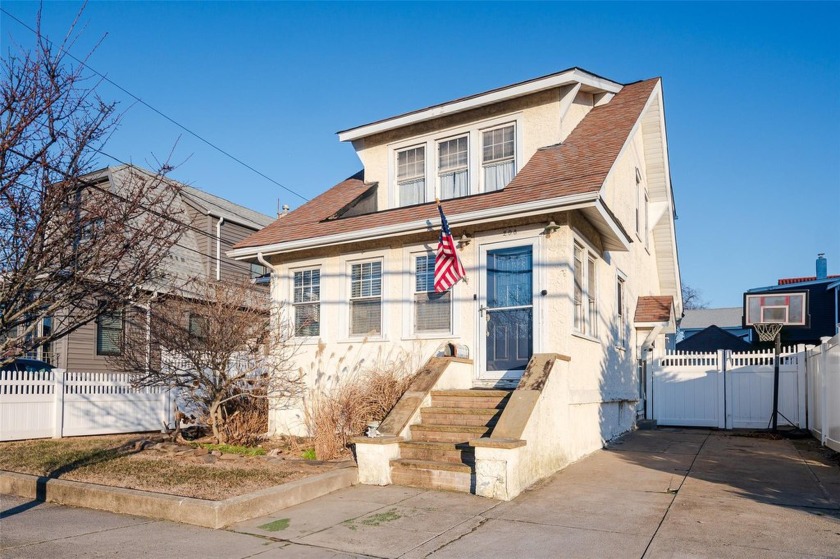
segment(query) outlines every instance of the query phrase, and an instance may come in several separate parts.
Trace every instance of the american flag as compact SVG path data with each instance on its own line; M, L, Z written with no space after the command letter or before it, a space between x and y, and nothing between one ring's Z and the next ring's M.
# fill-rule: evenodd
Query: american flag
M435 273L434 286L436 292L445 292L461 279L465 277L465 270L458 257L454 239L453 238L443 211L442 206L438 203L438 207L441 218L441 231L435 259Z

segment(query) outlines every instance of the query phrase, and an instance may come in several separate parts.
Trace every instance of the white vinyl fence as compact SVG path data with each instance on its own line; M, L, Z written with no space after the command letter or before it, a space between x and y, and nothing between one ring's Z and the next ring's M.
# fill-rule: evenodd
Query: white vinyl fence
M840 335L836 335L826 342L807 351L808 397L808 411L809 427L812 433L826 446L840 453Z
M130 373L67 372L61 369L50 371L36 372L0 371L0 440L4 440L123 433L160 430L164 423L171 425L173 412L169 391L162 387L132 388Z
M663 425L727 428L767 428L770 423L773 407L774 350L736 353L722 350L709 353L693 353L673 352L654 360L648 380L652 404L652 419ZM779 425L805 426L805 369L804 346L783 348L780 358L779 406Z

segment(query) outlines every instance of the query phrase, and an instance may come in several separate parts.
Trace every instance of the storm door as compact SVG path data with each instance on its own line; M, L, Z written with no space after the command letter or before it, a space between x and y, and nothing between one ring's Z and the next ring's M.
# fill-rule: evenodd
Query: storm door
M494 248L492 245L481 247L482 268L479 328L480 332L478 343L482 349L480 379L514 382L520 378L533 352L534 308L534 253L534 244Z

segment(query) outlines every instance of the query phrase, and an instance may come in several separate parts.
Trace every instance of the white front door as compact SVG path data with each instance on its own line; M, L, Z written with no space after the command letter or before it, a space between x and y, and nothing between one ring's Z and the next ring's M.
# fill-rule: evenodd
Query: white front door
M537 240L527 239L518 241L486 244L480 247L480 258L478 339L477 346L479 365L479 381L483 384L515 384L521 376L534 351L534 323L537 315L534 295L536 289L534 267Z

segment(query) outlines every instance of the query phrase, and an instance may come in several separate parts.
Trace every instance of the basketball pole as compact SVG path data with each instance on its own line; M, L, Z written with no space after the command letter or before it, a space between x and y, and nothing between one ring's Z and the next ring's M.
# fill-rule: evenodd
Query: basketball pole
M777 432L778 422L778 407L779 391L780 369L781 340L780 335L781 329L775 334L774 377L773 408L772 425L772 432Z

